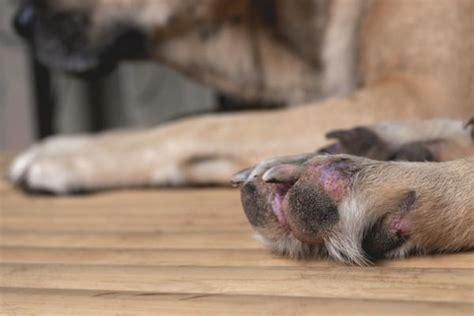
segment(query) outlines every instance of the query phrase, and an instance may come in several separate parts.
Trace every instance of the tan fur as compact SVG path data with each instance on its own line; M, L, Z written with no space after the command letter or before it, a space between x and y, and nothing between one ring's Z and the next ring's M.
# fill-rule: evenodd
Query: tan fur
M408 190L414 190L417 195L416 208L408 212L407 218L413 227L409 241L409 245L398 251L394 251L392 255L403 256L415 252L428 253L469 249L474 247L474 196L470 193L474 188L474 158L471 157L443 163L409 163L403 162L374 164L362 175L355 180L354 187L356 191L351 194L358 200L356 214L361 217L364 226L371 222L370 216L381 217L379 213L390 209L390 204L396 203L401 195Z
M285 25L271 25L259 19L253 8L245 1L224 13L215 9L218 1L130 0L81 1L86 10L92 10L100 23L116 17L132 18L154 30L157 59L223 91L246 99L293 103L312 100L322 100L277 111L220 115L206 115L162 126L153 130L104 134L97 137L84 136L80 147L68 148L51 139L31 150L13 164L10 174L12 179L32 187L59 192L67 192L76 188L90 190L127 186L149 185L225 183L234 172L258 161L272 156L311 151L328 143L323 134L332 129L344 128L388 120L424 119L438 116L465 119L473 114L474 102L473 82L474 62L472 55L474 26L473 22L474 2L467 0L415 1L407 0L383 0L364 2L351 0L351 4L361 14L340 20L349 23L345 28L326 20L324 31L315 31L315 36L322 37L311 42L323 44L312 58L308 57L309 50L301 48L302 39L290 37L296 32L283 32ZM342 29L342 38L350 32L357 42L344 46L358 49L350 54L356 57L359 70L356 74L360 87L344 98L332 95L345 94L353 79L341 83L341 87L326 88L328 75L324 64L313 66L327 47L333 45L328 26ZM345 8L339 1L329 3L330 18ZM210 28L213 35L207 39L200 37L202 23ZM50 0L66 7L79 4L75 1ZM181 24L179 34L169 34L166 26L174 26ZM191 12L196 24L180 16L182 12ZM233 15L241 18L238 23L228 21ZM222 19L210 18L211 12L222 15ZM298 19L287 19L288 23L298 23ZM49 182L62 183L52 187ZM177 20L170 17L178 15Z

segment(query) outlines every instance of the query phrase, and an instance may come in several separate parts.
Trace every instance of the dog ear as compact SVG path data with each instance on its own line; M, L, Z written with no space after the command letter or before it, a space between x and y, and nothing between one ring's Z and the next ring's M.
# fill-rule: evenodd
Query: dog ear
M417 196L415 190L411 190L401 194L397 199L396 205L394 209L389 209L383 217L381 218L366 231L362 243L362 247L369 259L374 260L383 258L386 253L400 246L408 240L411 229L410 223L406 217L407 213L416 207Z

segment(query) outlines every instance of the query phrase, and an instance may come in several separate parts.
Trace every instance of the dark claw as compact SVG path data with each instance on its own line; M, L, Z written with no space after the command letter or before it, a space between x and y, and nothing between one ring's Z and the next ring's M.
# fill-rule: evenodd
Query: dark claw
M344 150L341 144L340 143L336 143L322 148L317 151L317 153L322 154L340 154L344 153Z
M235 174L231 177L230 182L233 186L238 186L245 182L248 178L248 177L253 170L254 169L252 166L251 168L247 168L240 171Z
M467 129L467 128L471 128L471 137L474 141L474 117L472 117L465 125L464 127Z

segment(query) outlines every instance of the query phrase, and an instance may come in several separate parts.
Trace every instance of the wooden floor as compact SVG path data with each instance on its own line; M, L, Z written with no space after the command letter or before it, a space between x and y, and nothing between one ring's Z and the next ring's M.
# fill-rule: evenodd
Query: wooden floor
M238 191L229 189L169 190L125 191L66 198L29 196L14 190L4 182L0 182L0 315L7 315L216 315L250 314L299 315L474 315L474 257L473 253L384 262L369 268L350 267L326 261L298 262L272 256L255 241L240 206Z

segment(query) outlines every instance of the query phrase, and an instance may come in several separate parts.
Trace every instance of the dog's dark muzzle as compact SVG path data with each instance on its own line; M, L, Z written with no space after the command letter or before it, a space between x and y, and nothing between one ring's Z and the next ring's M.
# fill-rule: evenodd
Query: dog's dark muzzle
M28 40L31 40L33 32L34 23L36 16L36 12L35 7L32 3L27 3L22 5L13 18L12 24L15 30L19 35Z
M17 33L25 39L31 46L36 58L43 64L53 69L66 72L87 79L100 78L110 73L117 65L120 60L129 59L141 59L147 57L147 39L144 32L138 27L122 21L115 21L111 24L98 27L93 24L88 13L71 11L50 12L47 8L39 6L34 2L29 1L22 5L13 18L13 25Z

